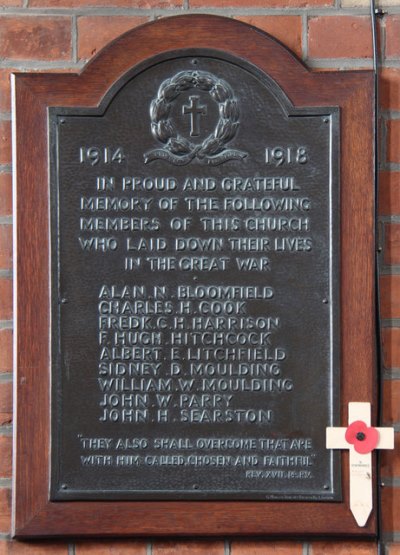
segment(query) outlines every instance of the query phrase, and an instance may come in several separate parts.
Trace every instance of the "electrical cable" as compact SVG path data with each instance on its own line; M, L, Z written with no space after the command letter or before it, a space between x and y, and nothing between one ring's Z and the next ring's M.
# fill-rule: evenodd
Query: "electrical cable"
M370 0L371 25L372 33L373 61L374 83L374 143L373 147L374 157L374 206L375 216L374 220L375 246L375 307L376 335L377 382L378 410L378 427L382 422L382 390L383 370L384 366L383 361L382 336L379 271L380 273L380 254L382 249L380 243L380 236L378 223L379 209L379 141L378 137L379 107L379 89L378 56L377 19L377 15L384 15L381 11L376 9L375 0ZM378 450L377 457L377 511L378 533L378 555L384 554L384 546L382 540L382 526L381 505L382 499L381 492L380 461L381 457Z

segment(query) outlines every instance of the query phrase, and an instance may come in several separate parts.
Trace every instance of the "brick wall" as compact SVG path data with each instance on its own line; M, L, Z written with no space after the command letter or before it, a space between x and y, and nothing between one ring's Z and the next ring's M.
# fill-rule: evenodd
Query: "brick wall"
M310 66L318 69L370 68L372 48L367 0L0 0L0 555L74 555L229 555L304 554L369 555L378 552L375 543L277 541L247 540L187 541L109 541L65 543L21 543L10 540L10 522L12 434L12 247L11 116L9 74L14 71L76 71L109 41L136 25L164 16L190 12L209 12L239 19L257 26L283 41ZM383 424L394 425L397 432L396 445L400 447L400 0L387 0L382 6L384 14L380 21L381 90L380 137L381 172L380 177L381 280L381 309L383 321L383 351L384 359L383 392L384 397ZM400 555L400 451L386 452L382 458L383 537L385 555Z

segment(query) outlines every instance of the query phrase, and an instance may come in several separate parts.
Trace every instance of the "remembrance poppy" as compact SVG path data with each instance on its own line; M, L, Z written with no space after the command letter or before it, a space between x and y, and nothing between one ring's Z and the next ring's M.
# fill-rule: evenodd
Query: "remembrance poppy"
M362 421L356 421L351 423L347 429L345 434L345 438L348 443L352 444L357 452L361 454L365 454L369 453L376 448L379 440L379 434L376 428L369 427Z

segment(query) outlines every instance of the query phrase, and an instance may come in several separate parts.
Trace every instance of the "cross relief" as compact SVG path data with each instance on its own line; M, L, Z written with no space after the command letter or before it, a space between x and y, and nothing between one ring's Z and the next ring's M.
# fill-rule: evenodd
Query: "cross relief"
M182 106L182 115L190 115L190 120L191 125L190 136L200 136L200 117L207 115L207 106L199 104L200 97L196 95L189 96L190 105L186 105Z

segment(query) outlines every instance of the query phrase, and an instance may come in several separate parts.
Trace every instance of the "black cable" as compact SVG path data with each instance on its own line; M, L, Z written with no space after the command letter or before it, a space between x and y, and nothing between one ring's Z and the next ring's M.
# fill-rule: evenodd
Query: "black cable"
M375 0L371 0L370 4L372 36L373 56L374 86L374 143L373 147L374 151L374 198L375 224L374 228L375 238L375 297L376 345L377 368L378 422L379 426L382 421L382 390L383 370L384 366L383 361L380 290L379 274L380 266L380 254L381 250L379 228L378 224L379 208L379 133L378 125L379 123L379 90L378 57L377 20L377 15L383 15L381 11L376 9ZM384 545L382 541L381 481L380 472L380 454L378 450L377 455L377 482L378 486L377 497L378 548L379 555L384 553Z

